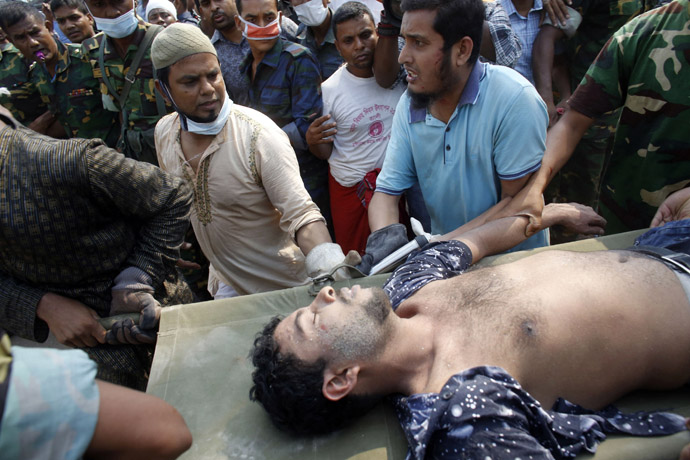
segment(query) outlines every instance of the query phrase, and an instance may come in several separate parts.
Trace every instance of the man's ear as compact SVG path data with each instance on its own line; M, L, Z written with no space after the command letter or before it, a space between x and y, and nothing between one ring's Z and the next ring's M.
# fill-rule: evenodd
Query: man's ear
M453 62L458 66L462 66L466 64L469 60L473 50L474 45L472 39L468 36L464 36L457 42L453 46L452 50L452 54Z
M46 20L44 23L46 28L48 29L50 33L53 33L53 22Z
M167 92L163 90L162 85L161 85L159 80L155 78L154 82L155 86L158 91L168 103L172 105L172 102L168 96Z
M322 389L323 396L332 401L337 401L345 397L353 390L357 383L358 374L360 370L360 367L355 365L335 372L328 368L324 371L324 381Z
M235 24L237 29L242 30L243 30L243 25L240 19L239 18L239 14L238 14L234 16L234 18Z

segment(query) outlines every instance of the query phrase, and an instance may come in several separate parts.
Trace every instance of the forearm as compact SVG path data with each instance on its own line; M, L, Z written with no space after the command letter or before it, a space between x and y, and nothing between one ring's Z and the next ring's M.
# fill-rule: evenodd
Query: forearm
M539 171L535 174L534 185L540 188L540 192L542 192L560 169L566 164L580 140L593 121L592 119L572 109L568 109L561 119L552 127L547 136L546 143L546 148L542 162L542 166Z
M38 305L45 293L43 290L29 286L4 273L0 273L0 323L5 330L25 338L41 342L47 339L48 331L47 325L37 317L37 311Z
M311 222L299 228L296 233L296 241L298 246L302 251L305 256L316 246L322 243L328 243L332 242L329 232L324 222L319 220Z
M395 83L397 76L400 70L400 66L398 62L398 36L380 36L376 46L373 69L374 68L375 79L378 85L383 88L389 88Z
M471 249L473 257L472 263L476 263L483 258L487 256L503 252L512 248L524 241L527 237L525 235L525 228L529 221L528 217L520 216L514 216L494 220L486 223L462 234L451 238L464 242Z
M554 29L552 26L544 25L536 38L533 45L533 53L532 66L536 89L544 101L548 104L553 105L552 73L554 57L554 34L548 33L547 28Z
M309 144L309 150L313 155L322 160L328 160L332 153L333 143L324 143L320 144Z
M371 233L389 225L399 222L399 215L398 204L400 199L400 195L390 195L379 192L375 192L370 202L368 209L368 217Z

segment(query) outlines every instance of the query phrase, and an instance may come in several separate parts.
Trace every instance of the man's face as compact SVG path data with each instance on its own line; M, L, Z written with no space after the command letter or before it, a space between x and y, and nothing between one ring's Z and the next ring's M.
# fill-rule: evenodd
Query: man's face
M321 358L334 363L351 362L356 359L374 358L382 349L388 336L389 329L386 325L386 320L392 311L390 303L385 293L379 288L363 289L357 285L351 288L342 288L338 293L331 287L326 287L321 290L312 304L297 310L281 322L275 330L275 338L281 353L293 354L303 361L312 363Z
M213 26L216 30L224 30L230 28L235 27L235 16L238 14L234 0L200 0L199 4L200 16Z
M4 31L0 27L0 44L4 44L8 43L8 39L7 36Z
M378 39L374 23L368 15L364 14L363 16L346 21L337 25L337 35L335 43L341 55L346 62L349 70L356 76L365 77L371 76L375 49Z
M28 16L7 29L7 36L14 45L24 56L27 60L32 61L38 60L37 53L43 54L43 62L50 63L57 59L57 45L52 35L52 23L42 21L32 16Z
M216 119L222 107L225 97L225 87L217 57L210 53L199 53L186 57L171 65L169 77L169 87L171 95L178 109L191 120L204 123L210 122Z
M166 27L171 24L176 22L175 17L166 10L161 8L157 8L152 10L151 10L148 16L148 23L160 25Z
M454 74L450 64L450 54L443 51L444 42L442 36L433 29L433 25L436 15L436 11L422 10L404 12L401 27L401 34L405 40L405 45L401 52L398 60L405 68L407 72L408 90L416 106L425 106L437 99L459 82L458 77Z
M274 21L279 18L279 12L277 8L276 0L242 0L242 11L241 15L244 20L259 27L265 27ZM248 40L252 51L268 52L274 45L279 38L268 40ZM236 26L244 30L244 26L237 18L236 22Z
M114 19L131 10L134 8L134 0L84 0L88 8L92 15L97 18Z
M94 36L94 20L88 15L83 13L77 8L73 8L66 6L61 6L54 11L54 17L63 33L74 43L81 43L84 39Z

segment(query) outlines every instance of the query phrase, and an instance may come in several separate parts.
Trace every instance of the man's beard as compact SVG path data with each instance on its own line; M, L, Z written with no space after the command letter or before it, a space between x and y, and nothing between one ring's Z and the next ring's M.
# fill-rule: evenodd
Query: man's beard
M206 117L199 117L186 114L187 113L179 112L185 117L190 120L197 123L209 123L215 121L219 115L220 111L217 112L217 113L210 115Z
M457 82L457 77L451 73L451 49L445 51L439 72L440 82L439 89L435 91L427 93L416 93L408 87L408 93L411 99L411 107L414 109L427 109L436 101L446 94Z
M392 310L390 301L384 291L379 288L372 288L372 298L360 307L352 306L362 310L362 314L358 316L357 320L331 331L333 335L332 346L336 356L347 361L355 359L372 359L382 352L390 334L390 329L386 319Z

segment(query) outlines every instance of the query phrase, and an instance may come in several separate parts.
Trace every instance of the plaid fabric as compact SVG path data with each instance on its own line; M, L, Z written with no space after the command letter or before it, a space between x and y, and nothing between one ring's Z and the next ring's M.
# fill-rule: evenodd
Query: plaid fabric
M494 45L496 57L496 64L514 68L522 52L520 40L513 30L507 12L499 2L485 2L485 18L488 24L491 37Z
M534 0L534 4L528 13L527 17L520 16L514 6L511 0L500 0L500 3L508 14L513 30L519 38L521 43L522 53L517 63L514 68L519 72L534 85L534 80L532 70L532 49L534 41L539 31L541 15L541 10L543 9L542 0Z

